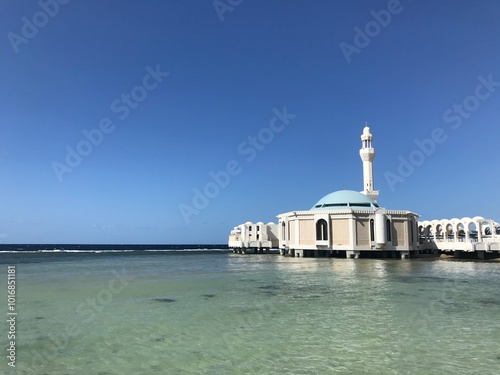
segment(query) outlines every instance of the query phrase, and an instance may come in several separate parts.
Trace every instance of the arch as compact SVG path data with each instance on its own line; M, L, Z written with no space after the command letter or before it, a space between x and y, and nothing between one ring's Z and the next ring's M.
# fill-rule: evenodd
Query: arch
M492 228L494 228L493 221L491 220L481 219L479 222L479 230L482 236L483 235L489 236L493 233Z
M417 224L414 219L415 218L411 218L409 224L410 222L410 236L411 244L414 244L415 242L415 233L419 233L417 232L418 230Z
M423 244L425 241L425 230L423 225L418 225L418 243Z
M324 241L328 240L328 225L325 219L319 219L316 223L316 240L320 241Z
M437 223L435 227L435 234L436 240L440 240L443 239L443 227L441 223Z
M428 241L434 240L434 232L433 228L431 224L428 224L426 227L426 234Z
M430 233L432 234L430 236L431 240L436 241L440 232L441 228L440 227L440 221L438 220L432 220L430 223L431 229Z
M283 221L281 226L282 236L281 236L283 241L287 240L286 239L286 225L284 221Z
M455 233L453 229L453 224L452 226L451 222L447 222L445 225L445 237L448 241L454 239Z
M467 225L468 238L472 240L477 240L478 236L478 228L476 222L471 220L471 221L468 222Z
M472 218L472 221L474 221L478 223L486 220L485 219L485 218L480 216L476 216Z
M457 237L460 242L462 242L464 241L466 236L465 229L465 225L460 220L456 225L456 231Z

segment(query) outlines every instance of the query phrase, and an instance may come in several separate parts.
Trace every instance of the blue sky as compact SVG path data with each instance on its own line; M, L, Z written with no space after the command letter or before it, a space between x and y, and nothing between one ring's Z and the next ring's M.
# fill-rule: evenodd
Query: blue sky
M375 188L380 190L379 203L386 208L416 211L425 220L479 215L500 221L498 151L500 116L500 22L500 4L496 1L279 1L249 0L193 1L57 0L27 1L1 0L0 5L0 242L5 243L224 243L232 227L246 221L275 221L276 213L309 208L324 195L339 189L362 190L362 165L359 157L360 135L366 121L371 127L377 154L374 163Z

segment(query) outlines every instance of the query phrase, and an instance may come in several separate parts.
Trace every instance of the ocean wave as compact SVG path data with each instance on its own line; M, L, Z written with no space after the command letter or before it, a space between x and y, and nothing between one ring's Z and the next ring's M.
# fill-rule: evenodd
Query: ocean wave
M150 249L138 250L138 252L144 251L145 252L227 252L230 250L228 249L214 249L202 248L198 248L192 249L194 248L188 248L184 249L180 248L181 249Z
M225 249L221 248L220 249L198 248L195 249L191 248L180 248L176 249L51 249L29 250L19 249L21 250L6 250L0 251L0 253L6 254L11 253L11 254L20 253L26 254L47 253L115 253L128 253L132 252L141 253L147 252L164 253L173 253L190 252L194 253L199 252L229 252L229 249Z
M129 252L138 251L136 250L86 250L64 249L42 249L40 250L12 250L0 251L0 253L24 253L22 254L31 253L116 253Z
M53 252L76 253L112 253L131 252L136 251L138 250L128 249L121 249L111 250L113 249L105 250L101 250L81 249L54 249L50 250L39 250L38 252L45 252L49 253Z

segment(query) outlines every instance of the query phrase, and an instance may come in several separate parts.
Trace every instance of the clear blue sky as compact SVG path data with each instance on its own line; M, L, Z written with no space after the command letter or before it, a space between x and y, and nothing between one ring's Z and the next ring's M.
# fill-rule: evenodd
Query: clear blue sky
M480 215L500 221L499 130L500 114L500 52L500 3L496 1L329 1L222 0L215 6L212 1L116 1L78 0L55 2L0 0L0 242L5 243L224 243L232 227L246 221L275 221L276 213L309 208L324 195L339 189L362 190L362 166L358 152L365 121L371 126L377 153L374 166L375 188L380 190L379 204L389 209L415 210L424 220ZM415 141L431 138L434 133L440 141L420 155ZM225 187L214 188L210 174L227 169L233 174L218 182ZM401 159L410 160L416 165L412 171L401 169ZM196 188L212 197L193 202ZM288 118L269 122L286 108ZM93 135L94 146L84 136L85 131Z

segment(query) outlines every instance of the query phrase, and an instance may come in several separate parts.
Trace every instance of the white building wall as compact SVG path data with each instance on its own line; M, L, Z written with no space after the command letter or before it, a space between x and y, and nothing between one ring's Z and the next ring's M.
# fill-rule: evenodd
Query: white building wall
M416 250L418 246L416 233L412 242L411 237L410 227L416 223L417 215L408 211L393 211L381 210L378 219L379 229L376 225L377 221L376 211L310 210L312 211L300 211L279 215L279 236L279 247L283 249L306 250L336 250L383 251L401 251ZM316 224L321 218L328 223L328 240L324 241L316 239ZM373 235L374 241L371 241L372 231L369 220L374 220ZM390 240L387 236L387 219L389 223L391 232ZM288 225L290 225L290 239L288 239ZM395 225L397 229L391 229ZM358 226L362 229L357 230Z

